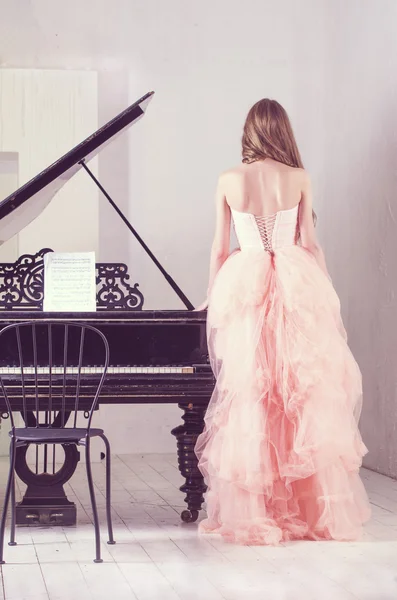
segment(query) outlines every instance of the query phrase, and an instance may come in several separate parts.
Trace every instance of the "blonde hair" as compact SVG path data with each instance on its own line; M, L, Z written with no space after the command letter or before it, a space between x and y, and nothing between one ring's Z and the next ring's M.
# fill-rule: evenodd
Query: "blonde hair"
M250 109L245 122L242 139L242 154L244 163L249 163L268 158L281 162L292 167L296 167L303 168L303 164L295 139L289 118L285 110L277 101L265 98L259 101Z

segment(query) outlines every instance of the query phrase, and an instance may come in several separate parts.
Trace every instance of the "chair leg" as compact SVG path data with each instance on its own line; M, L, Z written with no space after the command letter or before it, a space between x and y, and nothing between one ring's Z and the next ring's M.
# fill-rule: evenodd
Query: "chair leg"
M4 539L6 522L8 509L12 488L14 468L15 468L15 440L11 438L10 447L10 462L9 471L6 488L2 516L0 524L0 564L4 564L5 562L3 558L4 546Z
M108 535L109 539L107 543L113 545L116 543L114 539L113 533L111 511L111 453L109 440L107 438L103 433L100 437L104 441L106 450L106 511L107 519Z
M15 469L13 468L12 472L13 478L12 476L11 495L11 517L10 536L10 540L8 544L9 546L13 546L17 545L15 540L16 518L16 504L15 481Z
M100 542L100 532L98 515L93 482L92 473L91 463L90 458L90 439L88 436L85 442L85 447L86 469L90 496L94 522L95 536L96 557L94 560L95 563L99 563L103 562L101 557Z

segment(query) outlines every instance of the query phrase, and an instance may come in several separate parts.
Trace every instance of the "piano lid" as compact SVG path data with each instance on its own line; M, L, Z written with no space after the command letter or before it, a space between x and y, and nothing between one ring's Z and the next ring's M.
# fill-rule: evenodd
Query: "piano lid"
M155 92L149 92L90 136L6 198L0 202L0 245L18 233L38 216L49 203L54 196L71 177L82 168L81 161L87 162L91 159L108 143L144 115L147 106Z

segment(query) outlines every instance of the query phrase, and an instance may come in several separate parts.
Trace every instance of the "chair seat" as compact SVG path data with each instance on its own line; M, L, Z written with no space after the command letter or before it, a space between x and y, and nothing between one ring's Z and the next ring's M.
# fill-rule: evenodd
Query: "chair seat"
M15 436L17 441L32 443L77 443L87 436L87 428L51 428L47 427L37 428L29 427L31 428L15 428ZM95 437L103 435L103 429L95 428L91 428L88 433L89 437ZM8 433L11 437L12 432Z

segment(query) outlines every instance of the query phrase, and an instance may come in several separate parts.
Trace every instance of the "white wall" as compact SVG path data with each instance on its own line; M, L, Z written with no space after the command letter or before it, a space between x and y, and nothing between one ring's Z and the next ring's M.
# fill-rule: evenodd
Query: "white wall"
M324 174L324 237L336 287L340 293L351 345L363 372L364 390L364 406L361 424L362 433L370 451L366 459L367 466L397 477L397 300L397 216L396 211L397 189L397 50L397 2L386 0L378 2L338 1L329 6L327 17L326 60L327 70L325 116L327 126L325 147L327 168Z
M7 4L7 24L0 23L4 59L9 65L66 68L94 68L101 71L99 82L99 113L101 121L151 88L157 92L144 120L130 131L128 147L124 142L100 159L99 173L145 239L193 302L200 302L206 288L208 256L213 227L213 193L218 173L239 161L239 141L244 115L253 102L266 95L279 99L289 110L306 165L313 177L320 232L335 285L340 295L351 345L363 371L365 390L362 430L370 452L366 464L385 473L397 475L396 394L394 363L396 357L397 321L395 317L396 245L393 201L396 188L396 53L397 3L393 0L248 0L244 3L221 0L196 3L180 0L139 2L122 0L113 3L70 0L67 5L50 6L45 0ZM177 308L181 305L103 202L100 206L100 251L102 260L128 260L132 278L140 281L149 307ZM125 407L108 413L111 433L122 419L124 435L112 435L115 451L171 450L174 446L168 432L179 417L176 407Z
M2 199L7 197L19 187L19 156L17 152L2 152L0 154L0 198ZM0 260L4 262L14 261L18 255L18 236L14 236L14 238L10 239L7 243L0 246Z

